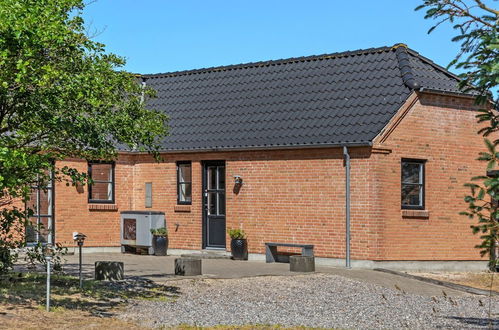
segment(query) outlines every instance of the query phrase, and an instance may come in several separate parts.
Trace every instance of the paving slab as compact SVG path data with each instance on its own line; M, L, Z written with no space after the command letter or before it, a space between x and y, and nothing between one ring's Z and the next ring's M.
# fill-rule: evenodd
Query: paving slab
M175 275L174 260L179 256L156 256L114 253L91 253L83 255L83 274L86 279L94 278L94 262L99 261L118 261L124 263L125 278L140 277L160 282L184 279L187 277ZM442 296L444 290L447 295L456 297L470 295L461 291L392 274L380 272L368 269L350 269L335 267L317 266L316 273L332 274L408 293L429 296ZM203 259L203 275L194 278L231 279L261 276L291 276L302 275L305 273L290 272L288 263L266 263L262 261L239 261L224 259ZM73 275L78 275L78 254L66 256L65 271Z

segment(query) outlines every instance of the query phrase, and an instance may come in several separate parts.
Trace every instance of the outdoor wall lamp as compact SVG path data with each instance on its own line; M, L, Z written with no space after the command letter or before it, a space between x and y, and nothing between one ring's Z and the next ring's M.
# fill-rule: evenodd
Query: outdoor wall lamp
M234 186L233 191L235 194L238 194L240 190L242 185L243 185L243 178L241 176L237 175L235 175L234 178L234 182L235 182Z
M243 183L243 178L241 176L237 175L234 176L235 184L238 185L242 185Z

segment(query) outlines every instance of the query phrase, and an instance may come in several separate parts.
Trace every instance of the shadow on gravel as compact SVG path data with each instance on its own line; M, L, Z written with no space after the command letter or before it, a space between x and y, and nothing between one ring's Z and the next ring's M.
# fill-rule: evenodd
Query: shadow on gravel
M490 329L495 329L499 328L499 320L497 319L482 318L464 317L447 317L447 318L459 321L459 322L472 326L488 327L490 325Z

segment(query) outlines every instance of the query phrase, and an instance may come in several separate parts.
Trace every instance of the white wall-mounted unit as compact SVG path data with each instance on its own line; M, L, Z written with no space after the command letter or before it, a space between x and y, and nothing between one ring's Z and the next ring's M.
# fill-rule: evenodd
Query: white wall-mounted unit
M152 235L150 230L159 228L166 227L165 213L156 211L123 211L121 214L121 220L120 222L121 226L120 235L121 249L123 253L126 246L137 248L147 248L149 254L155 254L152 245Z

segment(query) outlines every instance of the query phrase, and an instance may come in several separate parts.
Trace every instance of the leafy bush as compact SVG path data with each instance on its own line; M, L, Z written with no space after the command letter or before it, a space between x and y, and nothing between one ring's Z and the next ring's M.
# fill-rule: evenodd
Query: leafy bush
M153 235L156 236L168 236L168 232L166 228L165 227L161 227L161 228L152 229L150 230Z
M28 268L36 268L36 265L39 264L46 266L47 262L44 255L43 251L44 247L41 242L40 242L35 245L27 249L24 259L28 264ZM53 266L54 271L62 272L62 263L64 260L63 256L67 254L67 248L62 246L59 242L54 247L54 253L51 262Z
M231 239L245 239L246 237L246 236L245 232L241 229L228 229L227 232Z
M8 271L12 268L14 263L17 259L17 255L16 253L12 253L10 247L0 246L0 275L1 273L5 273Z

